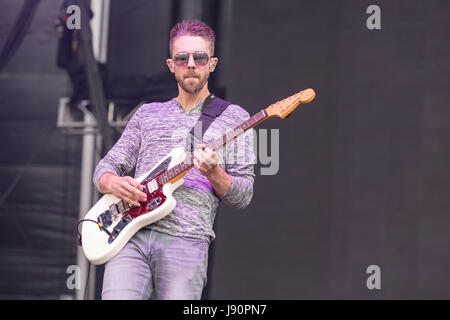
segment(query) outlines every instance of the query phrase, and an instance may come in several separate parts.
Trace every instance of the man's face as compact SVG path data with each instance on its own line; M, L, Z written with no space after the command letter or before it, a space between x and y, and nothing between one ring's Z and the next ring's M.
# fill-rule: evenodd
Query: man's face
M180 88L188 93L193 94L198 92L207 84L210 72L213 72L218 61L217 57L209 59L211 55L211 50L208 41L198 36L180 36L173 41L172 52L172 57L166 61L167 64L170 70L174 74ZM206 59L201 59L202 55L208 59L206 64L202 65ZM185 63L178 58L188 57Z

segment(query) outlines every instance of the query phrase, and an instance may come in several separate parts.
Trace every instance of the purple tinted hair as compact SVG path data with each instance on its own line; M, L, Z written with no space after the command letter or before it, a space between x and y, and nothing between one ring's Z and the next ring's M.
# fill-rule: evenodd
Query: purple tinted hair
M207 40L210 44L211 55L213 55L214 51L215 38L215 34L211 27L201 21L197 20L183 20L175 25L170 32L169 47L169 51L172 56L173 41L174 42L176 38L182 36L186 35L193 36L199 36Z

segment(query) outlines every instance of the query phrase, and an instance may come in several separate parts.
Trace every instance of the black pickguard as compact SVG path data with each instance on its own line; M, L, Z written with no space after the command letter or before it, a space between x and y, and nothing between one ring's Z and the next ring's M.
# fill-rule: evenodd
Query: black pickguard
M168 157L159 165L144 179L144 183L149 181L153 179L158 175L164 171L167 170L171 162L171 157Z

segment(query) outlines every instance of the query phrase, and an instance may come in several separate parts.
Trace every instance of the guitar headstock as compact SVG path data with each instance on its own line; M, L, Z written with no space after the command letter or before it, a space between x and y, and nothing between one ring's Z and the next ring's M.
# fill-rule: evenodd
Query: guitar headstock
M283 119L289 115L297 106L303 103L308 103L314 99L315 93L313 89L306 89L295 94L283 100L277 102L271 105L265 109L269 117L277 116Z

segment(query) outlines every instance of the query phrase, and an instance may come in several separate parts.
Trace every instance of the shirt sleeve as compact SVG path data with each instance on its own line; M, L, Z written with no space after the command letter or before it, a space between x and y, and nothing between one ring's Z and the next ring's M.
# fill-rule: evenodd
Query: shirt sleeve
M223 195L219 197L224 203L234 208L243 209L249 205L253 196L253 186L255 177L254 170L254 165L256 162L256 158L254 152L254 129L250 129L226 146L226 156L225 171L230 175L232 180L231 185L227 192Z
M94 170L93 179L94 184L100 192L99 183L101 176L105 173L110 172L122 176L126 175L129 172L135 167L137 160L141 143L140 128L138 110L131 118L121 136L119 139L107 154L99 162Z

